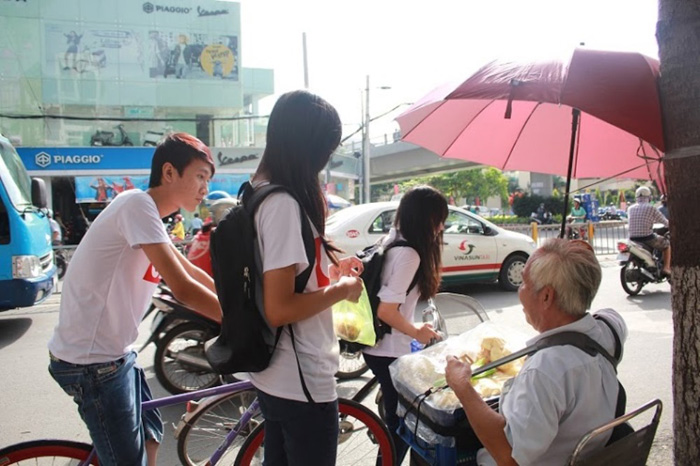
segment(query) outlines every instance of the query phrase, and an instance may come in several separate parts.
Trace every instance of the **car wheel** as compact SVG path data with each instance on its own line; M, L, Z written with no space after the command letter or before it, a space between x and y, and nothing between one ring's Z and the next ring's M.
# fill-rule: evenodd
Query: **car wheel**
M523 279L522 277L524 268L527 261L527 257L520 254L511 255L503 264L499 276L499 285L504 289L508 291L516 291L522 283Z

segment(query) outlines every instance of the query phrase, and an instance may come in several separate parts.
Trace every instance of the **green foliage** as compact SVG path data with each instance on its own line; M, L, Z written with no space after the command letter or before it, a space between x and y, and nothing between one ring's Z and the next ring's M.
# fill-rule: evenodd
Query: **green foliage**
M465 198L467 204L475 204L477 196L483 204L491 196L499 196L504 204L507 200L508 179L498 170L494 168L477 168L428 176L417 178L401 183L401 190L404 192L414 186L422 184L427 184L439 190L447 197L453 197L457 199Z
M521 197L515 197L512 208L514 213L519 217L529 218L532 213L537 211L537 209L541 203L545 203L545 208L550 211L553 215L562 214L564 206L563 198L559 198L551 197L547 198L537 195L526 194Z
M602 196L601 192L599 188L596 188L594 192L595 198L597 201L598 199L599 204L603 202L604 200Z
M373 202L390 200L394 192L394 182L384 183L374 184L370 186L370 191L371 201Z
M514 192L520 188L518 178L514 176L510 176L507 180L507 192L510 193Z
M553 184L554 188L560 190L560 192L564 191L566 186L566 182L564 178L560 176L553 176Z
M604 205L607 206L611 204L615 204L615 197L612 192L611 190L607 190L604 196Z

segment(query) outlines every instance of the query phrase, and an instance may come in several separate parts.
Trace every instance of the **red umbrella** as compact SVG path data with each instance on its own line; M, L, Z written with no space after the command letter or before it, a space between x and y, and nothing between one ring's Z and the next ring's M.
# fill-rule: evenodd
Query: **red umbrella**
M609 177L647 178L655 179L663 192L662 161L664 146L657 82L659 71L658 61L638 53L577 49L564 59L524 63L497 61L487 64L463 82L443 85L421 99L397 118L404 141L419 145L445 157L463 159L497 167L504 170L523 170L567 176L565 209L567 209L570 178Z

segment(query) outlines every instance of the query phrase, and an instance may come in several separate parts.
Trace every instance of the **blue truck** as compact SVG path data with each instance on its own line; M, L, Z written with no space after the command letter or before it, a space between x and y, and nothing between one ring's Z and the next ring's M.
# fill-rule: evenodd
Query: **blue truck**
M21 307L31 306L48 298L52 293L56 272L52 247L50 226L47 214L47 196L44 181L38 178L30 179L24 166L15 149L7 138L0 134L0 311Z

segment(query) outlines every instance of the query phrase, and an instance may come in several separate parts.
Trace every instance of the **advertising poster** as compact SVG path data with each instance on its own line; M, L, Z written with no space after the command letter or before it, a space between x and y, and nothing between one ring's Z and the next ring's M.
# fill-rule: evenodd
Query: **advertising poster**
M239 76L238 53L238 37L234 35L225 35L178 29L139 27L113 29L105 26L81 28L73 23L45 23L45 74L63 78L89 78L101 79L116 78L138 80L168 79L209 80L217 79L238 81Z
M149 176L144 175L140 176L131 176L109 175L107 176L91 176L75 177L75 185L76 203L106 203L110 201L121 192L136 188L144 191L148 189ZM250 175L246 174L223 174L216 175L210 180L209 187L209 192L214 191L224 191L234 197L237 196L239 190L242 184L250 179Z
M86 177L75 177L75 187L76 203L106 203L110 201L121 192L131 189L137 188L142 190L146 190L148 186L149 176L116 176Z

